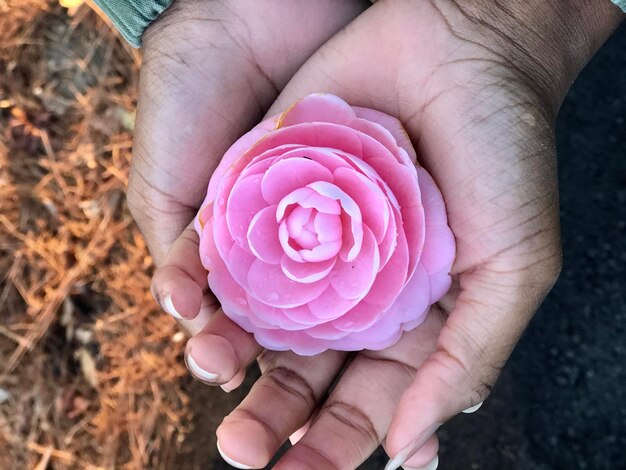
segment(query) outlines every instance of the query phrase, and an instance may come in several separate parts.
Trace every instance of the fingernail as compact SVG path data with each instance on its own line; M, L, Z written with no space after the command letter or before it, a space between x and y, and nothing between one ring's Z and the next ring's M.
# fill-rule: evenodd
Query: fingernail
M441 425L441 423L437 423L430 428L423 432L421 436L403 449L392 459L386 465L384 470L396 470L402 467L405 462L414 455L435 432Z
M481 402L476 405L466 409L467 410L463 410L462 412L467 414L472 413L476 411L482 406L483 402Z
M249 470L253 469L253 467L242 464L235 461L226 455L225 455L220 446L219 441L218 439L217 441L217 448L223 460L227 463L233 467L240 469Z
M422 467L411 467L403 466L402 468L405 470L437 470L439 461L438 454L430 463Z
M218 374L212 373L205 370L199 366L191 354L190 352L186 357L187 366L194 376L203 381L210 382L215 382L218 377Z
M231 381L224 384L220 385L220 387L224 392L229 393L234 390L238 388L241 384L239 383L232 383L232 381Z
M178 312L175 308L173 304L171 294L167 293L162 296L162 306L163 308L168 314L177 319L183 319L183 318Z

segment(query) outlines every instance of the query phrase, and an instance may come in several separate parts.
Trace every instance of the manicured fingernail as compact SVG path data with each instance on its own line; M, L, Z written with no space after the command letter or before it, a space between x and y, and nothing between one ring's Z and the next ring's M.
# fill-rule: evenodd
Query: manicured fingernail
M218 374L212 373L205 370L199 366L191 354L190 352L186 357L186 361L188 369L192 372L192 374L202 381L211 382L215 382L218 377Z
M183 318L178 312L175 308L173 304L171 294L167 293L162 296L162 306L165 311L173 317L177 319L183 319Z
M410 444L403 449L392 459L386 465L384 470L396 470L402 467L405 462L415 454L436 431L441 425L441 423L437 423L422 433L421 436L416 439Z
M411 467L403 466L402 468L405 470L437 470L439 461L438 454L430 463L422 467L416 468L418 467Z
M224 453L221 448L218 439L217 444L217 448L223 460L234 468L248 470L255 468L235 461L226 455Z
M476 405L466 409L467 410L463 410L463 413L470 414L468 413L472 413L476 411L482 406L483 402L481 402Z
M235 385L230 385L230 383L228 383L220 385L220 387L224 392L229 393L239 387Z
M302 427L293 433L289 438L290 441L292 445L295 445L308 431L310 427L311 423L311 421L309 421Z

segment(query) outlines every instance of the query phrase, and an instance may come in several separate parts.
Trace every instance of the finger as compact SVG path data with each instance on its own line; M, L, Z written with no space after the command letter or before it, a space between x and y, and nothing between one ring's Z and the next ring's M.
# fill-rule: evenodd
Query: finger
M192 224L189 224L183 233L175 240L160 266L156 269L151 282L151 290L154 297L164 310L178 320L191 320L199 314L204 305L207 315L212 314L219 306L216 299L208 293L207 274L205 269L202 265L198 254L199 250L199 238ZM185 324L189 327L189 321Z
M478 405L486 399L504 364L533 314L546 293L546 276L553 275L534 271L529 275L510 275L510 266L506 269L494 263L460 277L462 291L438 339L437 349L422 365L409 389L404 393L396 411L386 441L390 453L393 457L386 470L397 469L423 446L422 435L455 415Z
M246 375L246 369L242 369L228 382L223 384L220 386L226 393L230 393L232 391L236 389L242 384L245 379Z
M290 352L272 353L273 358L246 398L223 422L217 430L220 451L227 461L240 463L238 468L264 468L285 440L295 431L307 422L325 392L331 384L345 361L346 353L335 351L328 351L319 355L311 357L299 356Z
M262 3L246 0L227 2L200 2L181 0L174 3L144 34L143 60L140 77L136 128L128 191L128 204L147 241L155 261L158 266L172 243L193 217L204 196L210 176L227 148L259 119L290 77L307 57L362 10L360 2L325 0L303 4L289 0L280 0L268 8ZM282 31L278 37L273 31Z
M201 330L219 307L217 300L208 290L207 275L198 255L198 236L192 224L189 224L183 233L177 238L164 258L160 267L155 270L151 284L151 291L153 296L162 309L174 317L191 336Z
M224 385L234 380L246 366L256 359L262 349L256 342L253 336L242 329L226 316L220 309L209 321L207 325L187 342L185 357L188 368L196 378L210 385Z
M439 459L437 454L439 449L439 441L437 435L433 434L417 452L403 464L402 468L405 470L433 470L437 469L439 463Z
M307 432L283 457L276 466L275 470L285 470L294 468L313 469L354 469L364 461L378 446L386 435L394 411L404 391L412 381L417 367L434 350L437 335L443 320L437 315L429 315L426 321L415 330L405 333L398 343L384 351L359 353L346 369ZM435 430L423 440L427 442Z

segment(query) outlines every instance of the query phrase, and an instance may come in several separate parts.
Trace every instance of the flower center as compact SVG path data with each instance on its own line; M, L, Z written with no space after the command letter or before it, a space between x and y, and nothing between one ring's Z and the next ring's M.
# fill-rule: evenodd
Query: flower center
M288 205L278 214L280 243L285 253L295 261L303 263L325 261L337 256L342 246L342 227L341 212L338 204L332 205L328 204L331 200L324 201L327 205L318 207L310 201L306 202L299 201ZM327 213L330 206L332 212L340 213Z
M289 235L289 241L291 246L296 250L305 249L310 250L319 245L318 235L315 230L314 223L315 217L319 212L315 209L296 206L286 219L286 223Z

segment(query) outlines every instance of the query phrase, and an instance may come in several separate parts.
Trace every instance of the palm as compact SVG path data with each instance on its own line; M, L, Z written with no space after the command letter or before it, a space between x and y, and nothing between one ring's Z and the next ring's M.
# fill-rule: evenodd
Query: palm
M443 192L452 228L456 236L458 253L453 271L459 286L432 311L427 321L386 351L359 353L351 363L324 404L318 402L346 360L342 353L329 352L313 358L301 358L289 353L267 353L260 361L264 374L243 404L228 417L217 432L223 452L233 459L255 467L264 465L285 437L307 421L316 408L323 406L306 435L284 457L277 468L293 468L306 462L312 468L355 468L386 437L395 408L401 406L386 441L395 455L415 430L446 419L461 406L468 407L482 400L533 311L558 264L558 223L550 107L542 107L540 98L524 85L519 74L492 50L462 38L457 29L464 26L461 15L443 11L428 3L390 2L374 6L313 56L295 76L269 112L285 109L292 100L315 91L331 91L353 104L374 108L400 118L417 148L419 161L430 171ZM427 463L436 451L436 437L423 436L426 445L409 463L416 467ZM459 395L459 382L467 389L466 395L441 403L441 394ZM470 367L478 357L483 367L475 371ZM400 397L413 381L412 392ZM439 403L429 411L428 403Z
M253 0L198 2L191 0L178 0L144 35L144 52L140 83L137 126L128 192L129 207L146 238L158 269L153 282L153 292L164 306L176 305L177 316L184 316L183 325L192 332L197 332L204 326L215 309L215 299L206 290L206 274L198 258L197 240L191 227L186 231L205 195L208 181L219 160L231 143L256 123L298 67L326 40L361 11L359 1L341 2L326 0L303 5L293 0L280 0L269 10ZM285 34L278 38L268 33L280 28Z

